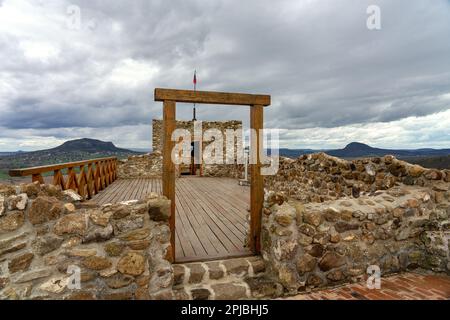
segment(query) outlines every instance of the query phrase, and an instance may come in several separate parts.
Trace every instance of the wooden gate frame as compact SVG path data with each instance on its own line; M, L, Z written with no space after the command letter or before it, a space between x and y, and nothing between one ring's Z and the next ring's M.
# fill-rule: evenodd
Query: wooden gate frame
M251 142L252 150L256 145L256 163L250 165L251 190L250 199L250 248L254 254L259 254L261 247L260 237L261 229L261 219L264 197L264 183L263 178L260 172L261 166L259 151L262 146L261 136L259 133L263 128L263 108L270 105L271 101L270 95L261 95L234 93L199 91L155 88L154 93L154 101L163 102L163 170L162 181L163 195L167 197L171 202L171 214L169 222L171 234L171 257L173 262L175 259L175 166L171 159L171 153L175 144L171 139L173 131L176 129L176 102L189 103L250 106L250 123L251 129L255 129L258 134L251 136Z

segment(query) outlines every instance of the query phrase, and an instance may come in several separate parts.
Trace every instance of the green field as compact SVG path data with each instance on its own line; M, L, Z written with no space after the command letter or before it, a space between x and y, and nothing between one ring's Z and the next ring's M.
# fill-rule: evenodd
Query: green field
M7 172L1 171L0 172L0 180L7 179L9 178L9 176Z

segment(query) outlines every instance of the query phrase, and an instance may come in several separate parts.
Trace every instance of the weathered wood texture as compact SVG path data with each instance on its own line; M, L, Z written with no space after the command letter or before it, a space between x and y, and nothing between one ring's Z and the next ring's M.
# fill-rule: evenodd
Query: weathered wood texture
M249 187L239 186L236 180L227 178L216 178L182 177L176 180L176 201L175 256L177 262L194 261L202 261L212 259L219 259L248 255L252 252L243 246L246 233L246 217L249 205ZM136 199L143 199L151 192L162 194L162 181L158 179L120 179L92 199L100 205Z
M251 185L251 190L250 199L251 205L250 220L250 233L251 237L250 242L250 246L255 253L259 253L261 246L260 242L261 224L264 194L264 181L260 171L261 171L261 166L260 151L263 147L262 143L263 115L263 107L259 105L255 105L250 108L250 124L255 133L251 135L251 146L252 156L257 158L251 162L256 164L250 165Z
M72 189L77 192L84 199L90 199L108 186L117 179L117 158L111 157L109 158L102 158L90 160L66 163L44 166L20 169L14 169L9 171L9 175L13 177L17 177L32 176L32 182L39 181L37 182L44 183L43 173L53 172L53 179L52 183L57 186L60 186L62 190ZM62 174L64 170L67 170L66 174Z
M239 93L230 93L220 92L202 91L184 90L168 89L156 88L154 93L155 101L164 101L169 100L179 102L190 103L213 104L236 105L242 105L246 106L257 105L267 106L271 104L271 99L270 95L249 94Z
M175 144L171 139L173 131L176 129L176 105L174 101L164 101L163 108L163 120L164 124L163 131L163 179L162 181L163 195L167 197L171 202L171 215L169 223L171 234L171 245L172 253L171 257L175 257L175 181L175 165L171 158L172 151Z

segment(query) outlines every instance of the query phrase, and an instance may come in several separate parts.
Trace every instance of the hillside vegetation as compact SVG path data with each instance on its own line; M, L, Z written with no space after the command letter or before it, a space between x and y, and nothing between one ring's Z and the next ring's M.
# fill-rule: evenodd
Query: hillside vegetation
M28 152L23 152L0 156L0 180L9 178L8 172L10 169L31 167L85 160L107 157L125 158L131 155L140 153L130 150L116 147L112 142L108 142L92 139L86 138L68 141L57 147L50 149Z

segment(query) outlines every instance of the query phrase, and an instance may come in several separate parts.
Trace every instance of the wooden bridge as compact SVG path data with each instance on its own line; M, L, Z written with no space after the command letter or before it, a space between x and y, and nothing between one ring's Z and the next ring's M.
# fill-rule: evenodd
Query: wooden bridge
M246 219L249 210L250 188L238 185L237 180L228 178L217 178L185 176L176 179L176 203L175 254L177 262L198 261L236 257L253 254L243 246L247 228ZM162 179L117 179L117 158L104 158L91 160L31 168L11 170L10 176L31 176L33 181L52 183L58 186L63 190L72 189L76 191L85 199L89 199L100 205L138 199L142 199L152 191L162 195Z

